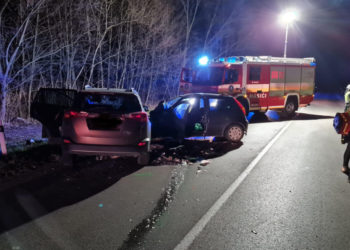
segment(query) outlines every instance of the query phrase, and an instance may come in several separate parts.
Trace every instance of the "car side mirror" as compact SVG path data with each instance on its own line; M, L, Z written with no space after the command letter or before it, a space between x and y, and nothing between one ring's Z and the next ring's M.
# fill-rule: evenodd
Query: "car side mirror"
M149 107L145 105L143 107L146 112L149 112Z

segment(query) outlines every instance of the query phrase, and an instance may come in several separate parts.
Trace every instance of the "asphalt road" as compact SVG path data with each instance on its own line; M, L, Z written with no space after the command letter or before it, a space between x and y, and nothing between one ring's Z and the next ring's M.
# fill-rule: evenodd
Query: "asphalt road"
M340 172L345 145L340 145L340 138L333 129L331 116L343 109L342 104L323 101L317 101L311 106L301 110L300 114L292 121L271 122L250 124L249 133L241 148L213 161L206 169L207 171L197 176L189 171L173 205L163 217L159 227L146 236L140 249L181 249L350 249L350 238L347 230L350 226L350 219L347 215L350 205L350 186L345 175ZM234 184L244 171L262 151L263 154L243 181L239 183L234 192L218 204L219 197ZM264 150L275 137L276 139L268 150ZM282 132L277 139L278 132Z
M342 109L341 104L323 101L315 101L312 106L302 109L295 119L288 121L268 121L263 117L257 118L249 126L248 135L243 139L243 144L219 157L211 159L207 166L201 166L197 163L190 165L166 166L155 166L136 169L103 190L82 200L46 213L41 211L43 207L28 190L21 190L16 193L16 200L33 219L17 225L0 234L0 249L175 249L256 249L350 249L350 239L347 230L350 226L350 217L346 214L350 205L350 186L345 175L340 172L345 146L340 144L340 138L333 129L331 116ZM276 115L270 112L269 116L276 120Z

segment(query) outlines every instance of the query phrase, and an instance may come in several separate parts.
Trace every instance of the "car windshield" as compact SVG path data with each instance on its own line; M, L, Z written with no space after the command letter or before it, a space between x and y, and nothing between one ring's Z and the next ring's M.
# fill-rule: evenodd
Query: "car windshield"
M194 81L194 84L201 85L208 85L206 86L213 85L217 85L222 84L224 72L224 70L223 68L215 67L205 67L197 69Z
M176 97L178 98L175 98L169 101L164 103L163 106L164 104L164 109L168 109L172 107L180 98L181 97Z
M141 107L137 97L133 95L129 94L110 94L88 93L82 93L78 99L77 105L81 110L88 111L96 111L94 112L103 111L108 111L112 112L125 114L130 113L141 111Z

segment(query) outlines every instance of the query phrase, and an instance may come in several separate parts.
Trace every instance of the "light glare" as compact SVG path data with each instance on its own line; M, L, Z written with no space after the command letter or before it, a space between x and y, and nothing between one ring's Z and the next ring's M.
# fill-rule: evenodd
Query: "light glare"
M196 101L196 99L194 98L190 98L189 101L190 105L194 105Z
M202 65L207 65L209 61L209 58L206 56L204 56L199 59L199 64Z
M279 19L280 23L285 25L287 24L291 24L295 21L299 20L299 12L297 10L293 9L289 9L280 14Z

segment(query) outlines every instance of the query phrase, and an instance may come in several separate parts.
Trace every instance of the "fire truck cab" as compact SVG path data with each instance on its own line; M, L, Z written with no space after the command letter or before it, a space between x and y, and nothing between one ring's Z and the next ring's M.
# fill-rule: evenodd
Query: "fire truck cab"
M180 83L180 91L182 94L187 93L199 92L228 94L237 97L242 103L248 111L265 112L268 110L284 111L288 116L292 116L299 107L304 107L310 104L313 100L315 84L315 70L316 64L314 58L288 58L265 56L233 56L214 60L204 66L200 66L194 70L183 67Z

